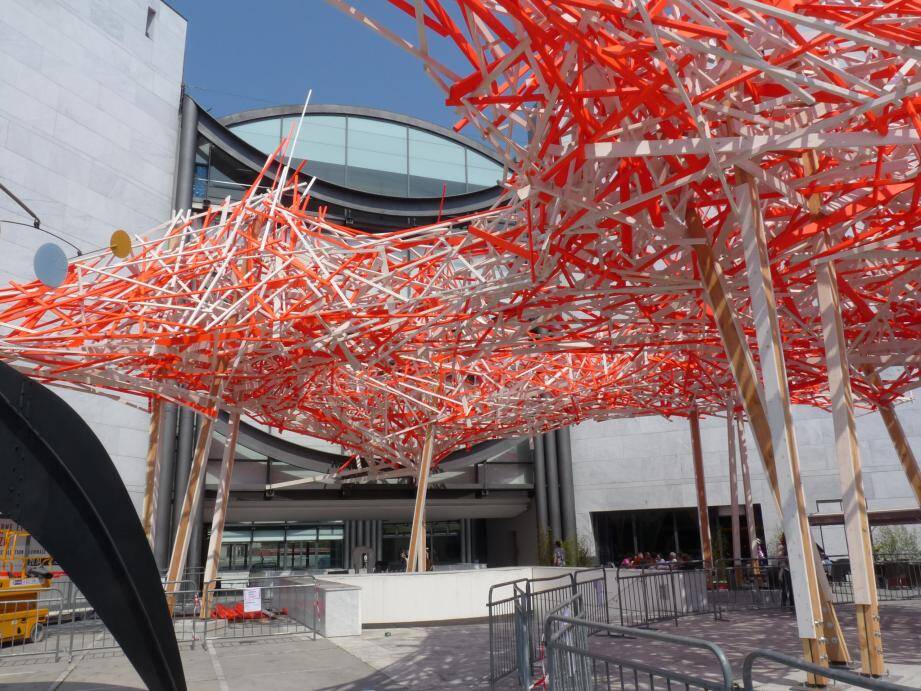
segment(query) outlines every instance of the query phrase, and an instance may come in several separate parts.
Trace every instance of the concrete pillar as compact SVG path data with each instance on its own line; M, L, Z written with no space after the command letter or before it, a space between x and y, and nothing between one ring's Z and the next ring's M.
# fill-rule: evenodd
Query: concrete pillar
M533 438L534 447L532 453L534 468L534 491L538 533L543 535L549 531L548 519L546 466L544 444L544 435L538 435Z
M195 446L195 417L193 411L183 407L179 411L179 427L176 456L176 466L174 478L174 498L172 525L175 530L179 523L180 512L182 508L180 498L185 495Z
M188 210L192 207L196 148L197 143L198 106L188 94L183 97L181 113L180 142L177 163L176 186L174 196L176 210ZM174 496L178 498L184 496L194 452L196 415L192 410L182 407L179 411L179 440L176 457L175 488ZM187 560L187 564L198 565L200 561L201 523L201 515L200 510L190 517L192 532L190 539L191 551L199 550L197 561ZM173 527L177 527L181 508L180 503L176 500L173 511Z
M552 431L544 434L544 443L546 467L549 516L549 523L552 536L554 541L562 538L562 527L560 503L560 493L555 435Z
M177 524L178 507L172 508L185 493L185 484L176 492L176 447L177 407L174 403L163 403L162 435L159 450L160 480L159 485L161 494L157 508L154 552L158 566L163 569L167 568L173 539L173 532ZM179 144L177 159L176 181L173 198L173 206L175 210L191 208L197 143L198 106L190 96L184 95L182 99ZM183 480L187 481L188 469Z
M197 144L198 107L194 100L186 93L182 101L179 146L177 161L176 184L174 192L174 206L176 211L190 209L192 204L195 164L195 159Z
M577 537L575 505L574 500L574 487L572 461L570 431L568 427L556 430L558 476L560 487L560 494L562 533L563 539L575 542Z
M162 571L168 567L172 537L172 524L174 493L175 457L177 426L177 407L173 404L163 404L160 437L158 446L159 464L159 493L155 516L154 553L157 565Z

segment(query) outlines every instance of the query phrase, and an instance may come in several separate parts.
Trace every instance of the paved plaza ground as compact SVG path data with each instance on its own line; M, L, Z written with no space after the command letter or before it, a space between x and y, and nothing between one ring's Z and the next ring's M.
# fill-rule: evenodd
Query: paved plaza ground
M301 635L244 641L211 642L208 648L183 649L183 659L190 690L242 691L247 689L341 691L409 691L487 688L489 628L484 624L367 629L360 637L317 640ZM144 688L130 665L120 652L89 654L56 664L33 657L0 664L0 689L80 691L120 691ZM731 660L737 678L741 678L741 659L754 648L768 648L798 656L799 648L792 612L729 613L719 622L708 616L690 617L660 626L660 630L701 637L719 644ZM882 620L887 661L892 680L913 688L921 688L921 602L882 604ZM635 654L650 663L707 675L715 669L706 657L632 639L596 637L591 638L593 649L602 650L615 646L620 654ZM784 689L802 680L802 673L792 673L786 679L777 668L759 667L755 681L764 689ZM855 624L852 607L839 607L842 624L856 656ZM501 687L510 689L515 686L509 680Z

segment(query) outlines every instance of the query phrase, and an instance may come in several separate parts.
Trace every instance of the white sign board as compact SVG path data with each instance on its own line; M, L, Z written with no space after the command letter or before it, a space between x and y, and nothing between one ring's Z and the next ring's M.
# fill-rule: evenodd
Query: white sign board
M250 587L243 589L243 597L244 611L245 613L256 612L261 612L262 608L261 603L261 587Z

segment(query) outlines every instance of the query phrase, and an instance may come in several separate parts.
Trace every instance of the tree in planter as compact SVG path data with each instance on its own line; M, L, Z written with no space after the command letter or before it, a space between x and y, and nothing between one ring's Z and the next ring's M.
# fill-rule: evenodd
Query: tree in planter
M590 566L594 564L594 559L589 553L589 547L586 541L583 537L576 537L562 542L566 555L566 566Z
M911 587L917 586L918 575L915 569L907 562L916 561L921 557L921 544L916 533L905 526L885 526L872 529L874 558L878 561L877 573L882 579L882 587L892 588Z
M874 557L882 561L898 559L921 559L921 543L916 532L903 525L877 527L872 529Z
M561 541L565 554L566 566L594 566L594 559L589 553L589 547L587 541L581 537ZM551 566L553 562L553 553L556 539L551 531L540 530L538 536L538 564L544 566Z
M538 564L544 566L550 566L553 562L553 553L554 539L551 531L540 530L538 536Z

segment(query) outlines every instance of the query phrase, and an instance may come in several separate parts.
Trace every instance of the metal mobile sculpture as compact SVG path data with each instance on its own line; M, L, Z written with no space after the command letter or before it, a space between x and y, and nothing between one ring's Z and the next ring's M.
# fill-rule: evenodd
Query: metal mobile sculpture
M748 0L572 1L392 0L409 19L406 38L338 0L330 1L418 57L454 107L498 150L508 169L504 198L491 211L393 233L368 234L306 211L309 190L296 175L259 179L241 201L173 220L164 230L138 239L124 260L102 251L73 261L61 286L13 285L0 292L1 354L38 379L183 403L211 416L220 409L354 448L368 473L417 472L420 489L413 526L422 522L427 475L453 448L500 436L534 433L587 419L648 414L695 416L742 405L785 519L804 651L814 661L824 657L823 615L830 618L811 557L790 403L833 407L850 530L863 549L869 544L853 425L853 397L884 410L919 383L921 240L917 231L921 140L918 5L912 2L819 4ZM858 604L871 608L876 595L865 554L855 568ZM225 461L216 514L222 521L233 451ZM199 452L186 500L194 503L205 453ZM176 540L175 567L180 567L187 538ZM921 499L921 476L905 462Z

